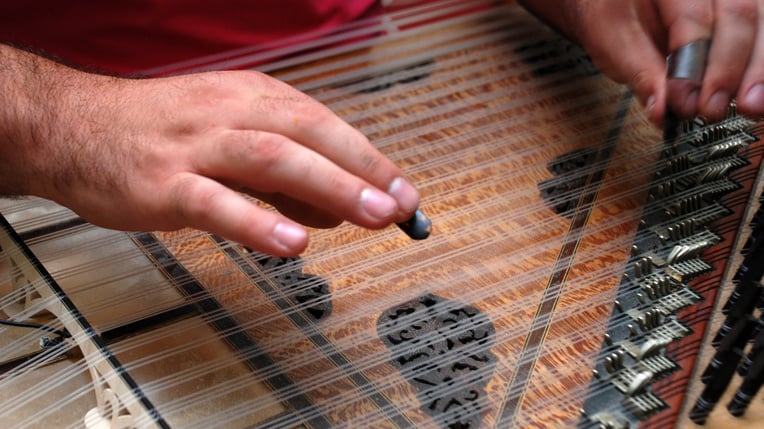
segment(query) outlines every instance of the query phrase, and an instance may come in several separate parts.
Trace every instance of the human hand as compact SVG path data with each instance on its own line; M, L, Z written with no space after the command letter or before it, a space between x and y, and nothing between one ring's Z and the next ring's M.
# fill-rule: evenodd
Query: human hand
M347 220L364 227L377 228L410 219L418 204L418 195L399 169L371 145L363 135L310 97L266 75L249 71L216 72L156 79L130 80L88 74L55 65L56 74L47 84L56 89L39 91L54 96L41 100L30 130L11 134L31 137L15 143L25 161L33 158L35 165L18 169L17 174L23 175L27 193L49 198L67 206L92 223L105 227L128 230L171 230L187 226L210 231L263 252L283 256L296 255L307 247L307 232L303 226L330 227ZM243 191L277 207L281 214L259 207L235 191Z
M738 112L752 116L764 116L764 0L620 0L617 5L608 0L578 0L567 3L573 8L570 12L570 34L581 43L604 73L619 82L628 84L637 97L645 104L651 119L658 124L664 118L667 106L676 114L685 118L701 115L712 121L723 119L731 100L735 97ZM712 40L704 78L700 83L684 79L666 79L666 56L689 43L703 39Z
M607 75L618 82L627 84L646 107L649 117L656 123L662 123L668 106L676 114L685 118L701 115L712 121L722 119L731 100L735 98L739 112L755 117L764 115L764 0L619 0L518 0L522 4L585 48L596 65ZM679 79L667 80L666 57L681 47L701 39L712 40L705 75L702 82Z

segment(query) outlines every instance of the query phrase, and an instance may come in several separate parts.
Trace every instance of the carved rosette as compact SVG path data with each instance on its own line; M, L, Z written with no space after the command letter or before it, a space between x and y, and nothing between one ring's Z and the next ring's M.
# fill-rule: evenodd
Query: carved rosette
M465 429L479 427L482 417L482 405L486 400L485 388L492 374L496 359L490 350L494 342L495 330L489 319L475 308L441 298L429 293L383 312L377 323L378 334L391 351L391 362L418 391L417 396L421 403L421 409L444 427Z

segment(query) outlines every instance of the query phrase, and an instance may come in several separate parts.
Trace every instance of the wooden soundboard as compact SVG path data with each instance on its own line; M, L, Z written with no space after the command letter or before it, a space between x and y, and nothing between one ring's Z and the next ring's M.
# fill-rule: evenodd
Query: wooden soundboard
M0 244L0 308L7 317L66 331L69 337L26 327L0 327L0 426L5 427L309 427L537 427L693 427L684 416L699 392L692 382L711 349L709 339L741 239L737 235L751 210L762 151L755 124L733 115L720 125L698 123L687 129L680 148L693 162L683 168L629 91L601 76L581 51L517 7L503 2L446 0L403 9L297 43L238 52L152 70L151 76L231 68L255 68L290 83L322 102L359 129L403 170L422 193L422 209L434 222L430 238L414 242L394 227L372 232L345 223L336 229L312 231L311 245L301 258L274 258L200 231L122 233L97 228L50 202L35 199L3 201L0 210L6 223ZM677 196L661 186L665 177L692 181L719 162L732 163L707 184L723 188L714 204L703 202L694 217L711 219L645 250L633 246L652 240L688 212L674 213L657 203ZM698 274L677 274L679 281L641 307L617 309L626 283L706 258L712 262ZM758 398L743 419L729 418L721 404L704 427L756 427L764 420L762 402ZM696 233L719 236L705 252L667 261L667 252ZM656 306L697 294L700 298L669 314L648 313ZM632 347L640 357L604 366L614 347ZM714 145L745 133L723 157L703 159ZM644 363L652 357L677 364L645 378ZM677 337L645 353L646 343L667 335ZM622 339L613 338L631 328L636 334ZM632 408L646 397L645 409ZM677 320L693 331L684 334Z

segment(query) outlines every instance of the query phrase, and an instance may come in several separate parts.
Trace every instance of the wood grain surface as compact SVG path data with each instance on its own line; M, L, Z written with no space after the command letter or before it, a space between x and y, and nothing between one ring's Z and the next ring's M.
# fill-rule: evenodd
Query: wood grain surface
M166 74L196 70L255 67L295 86L333 109L400 166L422 194L421 208L433 221L432 235L424 241L413 241L395 227L370 232L347 223L330 230L311 230L311 244L301 258L277 260L208 234L189 230L147 233L116 233L85 225L50 230L30 226L29 219L71 219L72 215L41 203L47 211L13 202L0 203L0 211L27 241L45 267L108 342L106 347L120 364L114 372L131 374L168 427L470 427L459 423L471 419L474 427L516 428L595 427L581 417L621 283L641 221L653 178L663 165L663 139L631 94L596 71L583 53L515 5L477 0L437 2L393 12L302 45L250 51L164 68ZM88 409L103 405L87 374L95 357L78 353L74 343L64 359L48 365L13 362L0 377L0 422L9 427L80 426ZM719 286L736 251L738 225L743 224L759 171L761 148L758 142L750 148L751 164L734 174L744 189L726 200L741 219L718 222L726 241L712 253L720 264L701 283L722 291L686 315L701 314L712 328L719 323L712 315L725 293ZM697 396L695 355L707 362L708 334L700 331L676 346L682 371L654 385L672 407L643 424L647 427L693 427L685 418L687 403ZM408 330L396 332L380 321L388 314L403 314L427 296L436 296L431 312L470 317L443 328L435 319L415 319ZM764 422L762 401L757 399L744 419L734 419L717 409L705 428L758 427ZM12 263L18 252L6 243L0 265L0 287L8 297L17 292ZM33 351L36 337L12 330L0 331L0 352L23 345ZM433 372L455 374L431 391L421 390ZM400 363L426 349L434 354L417 367ZM567 210L545 196L549 185L555 183ZM306 301L301 294L327 284L328 293ZM20 305L18 298L4 298L2 309L9 314ZM396 350L386 338L395 334L411 339ZM71 381L45 391L46 380L67 378ZM469 343L482 327L491 338ZM152 324L127 330L148 317ZM324 310L320 317L309 311L317 304ZM487 356L489 364L467 366ZM555 171L558 162L571 171ZM144 418L137 426L156 424Z

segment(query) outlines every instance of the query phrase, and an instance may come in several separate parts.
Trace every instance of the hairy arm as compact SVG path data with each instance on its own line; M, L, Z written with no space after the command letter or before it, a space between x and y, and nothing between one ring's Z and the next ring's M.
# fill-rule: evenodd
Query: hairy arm
M4 195L47 194L51 192L43 156L55 157L55 151L50 142L55 139L47 125L56 122L58 118L56 105L60 103L61 91L49 84L55 74L66 74L67 69L36 55L12 47L4 44L0 44L0 91L3 95L4 102L0 109L0 170L0 194Z
M285 256L299 254L308 244L307 230L302 226L329 227L346 220L367 228L379 228L411 218L420 197L398 168L371 145L365 137L317 101L287 85L261 73L250 71L213 72L154 79L124 79L82 72L8 46L0 45L0 88L7 101L0 109L0 195L37 195L59 202L94 224L117 229L142 230L169 230L188 226L210 231L264 252ZM242 191L274 205L280 212L267 210L245 199Z
M128 128L120 138L114 138L121 125L130 122L129 111L121 106L129 92L122 90L129 81L109 76L82 72L27 51L0 44L0 87L9 102L0 108L1 151L0 160L0 196L34 195L53 200L73 208L81 208L77 204L93 195L112 192L125 185L127 171L120 165L126 155L120 152L132 143ZM82 206L82 216L92 216L86 208ZM93 215L94 220L104 224L109 223Z

